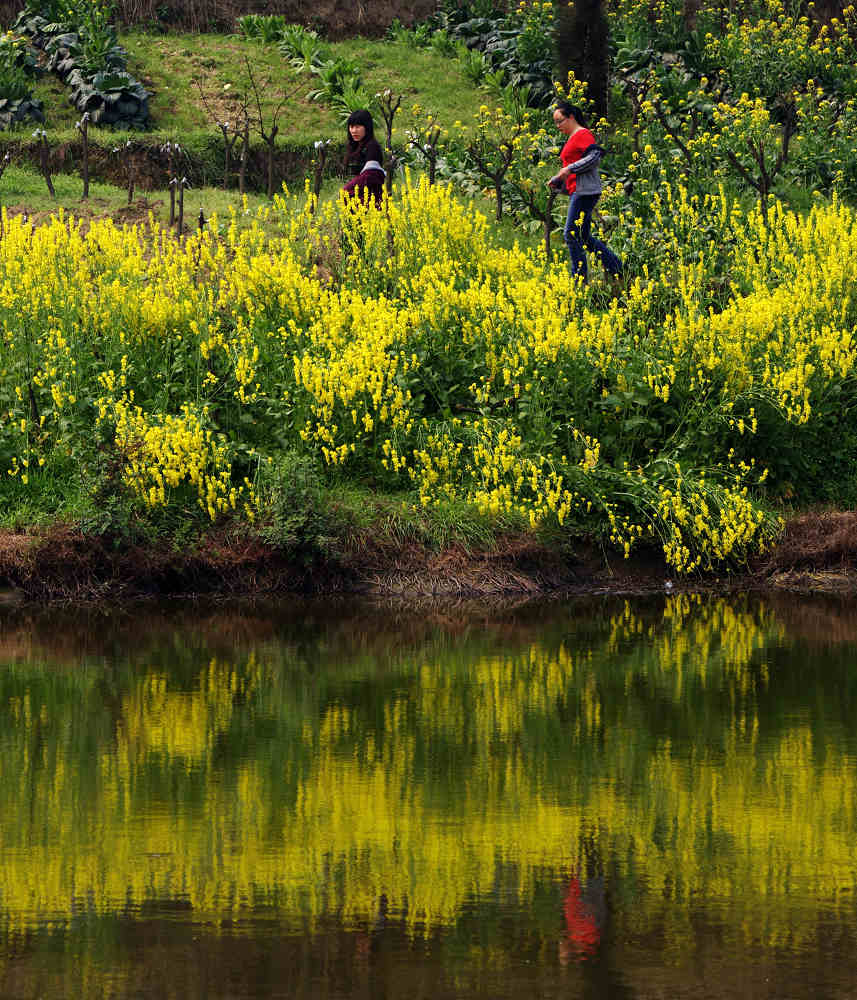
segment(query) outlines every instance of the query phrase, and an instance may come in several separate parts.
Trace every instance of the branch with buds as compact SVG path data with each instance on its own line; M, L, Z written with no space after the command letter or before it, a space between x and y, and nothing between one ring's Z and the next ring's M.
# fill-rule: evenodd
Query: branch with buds
M376 95L382 116L384 120L386 129L385 146L388 161L387 166L386 187L388 196L392 188L393 176L398 165L398 160L393 151L392 139L393 131L393 122L401 104L401 95L395 96L392 90L388 88Z
M126 176L128 195L128 204L130 205L133 200L136 177L136 166L133 156L133 145L131 140L127 140L122 146L115 147L112 152L119 155Z
M175 174L175 162L182 153L182 149L178 143L167 141L164 145L160 147L160 152L167 157L168 171L168 185L170 192L170 209L169 226L173 227L175 223L176 195L176 187L178 180Z
M237 115L238 121L234 122L220 120L210 105L200 82L197 79L196 83L202 103L209 118L223 134L225 157L223 190L229 189L233 152L237 142L242 136L243 128L242 121L247 118L248 111L247 109L248 103L245 95L240 97L241 107Z
M179 235L182 235L184 230L184 193L186 189L190 188L190 184L187 177L183 176L177 183L178 191L178 216L177 231Z
M279 102L271 114L270 126L266 126L261 100L261 90L252 71L250 60L245 55L245 68L250 87L256 106L256 115L254 121L254 129L260 136L267 147L267 196L272 199L274 192L274 181L273 177L276 145L276 138L279 132L279 120L284 109L290 99L297 93L298 87L287 93L282 93ZM269 78L263 86L267 89L272 84Z
M315 155L313 163L314 167L313 192L313 196L312 211L314 212L317 206L321 189L324 169L328 159L331 144L331 140L319 140L314 143Z
M83 185L82 200L89 198L89 156L88 127L90 120L90 116L89 112L85 112L81 118L76 124L76 129L80 132L82 139L82 169Z
M436 126L421 133L411 131L409 144L418 150L428 164L429 185L433 185L436 178L436 172L439 155L438 145L443 131L440 127Z
M497 140L490 140L483 130L480 134L479 140L471 143L468 148L468 152L480 172L493 183L496 200L496 220L501 221L503 210L503 181L515 157L517 141L526 128L519 123L514 125L508 134Z

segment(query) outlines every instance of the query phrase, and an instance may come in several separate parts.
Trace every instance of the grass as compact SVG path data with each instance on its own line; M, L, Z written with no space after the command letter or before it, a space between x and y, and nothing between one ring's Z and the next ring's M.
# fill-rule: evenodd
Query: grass
M318 139L345 136L340 114L323 103L308 100L306 94L316 86L316 77L292 69L277 48L238 35L184 34L156 35L133 30L123 34L120 39L128 54L128 70L149 89L153 138L186 141L193 134L219 133L213 120L234 120L240 107L239 94L247 88L247 60L261 91L263 112L268 122L283 97L288 97L280 122L279 143L302 147ZM463 75L457 62L427 49L416 49L399 42L356 38L330 44L331 54L354 60L360 65L365 87L372 94L387 88L402 96L402 108L398 120L399 129L407 126L413 103L436 112L442 122L468 121L482 100L481 94ZM80 115L67 98L66 87L50 74L38 81L35 96L44 102L45 126L59 142L75 137L75 124ZM92 127L90 132L93 142L114 143L121 133Z
M323 505L328 528L335 537L350 540L352 544L359 544L360 539L371 538L375 543L401 546L414 543L438 552L455 544L470 552L489 548L504 534L523 533L525 527L523 519L510 514L498 516L480 513L475 507L457 502L449 502L437 507L423 507L414 502L416 498L408 494L382 493L344 480L324 488Z
M81 200L82 182L77 174L56 174L52 176L56 198L50 196L43 177L34 169L10 165L0 180L0 203L13 212L26 211L36 219L55 213L60 207L73 216L85 218L112 216L119 222L145 220L150 210L156 221L166 225L169 219L169 193L166 189L136 193L133 206L128 206L127 191L123 188L96 181L90 181L90 197L88 201ZM187 190L183 207L187 228L194 228L201 208L207 219L215 212L222 218L227 216L230 207L241 213L245 207L236 190L225 191L219 188L203 187ZM247 194L246 205L251 214L267 200L262 194ZM339 185L328 181L322 191L322 197L335 197Z
M412 105L417 102L425 109L435 112L440 122L450 125L458 119L466 124L473 120L473 114L484 100L484 94L465 77L457 60L442 57L430 50L411 47L404 44L381 40L351 39L339 43L334 47L337 53L358 62L363 70L367 88L372 94L388 87L396 94L403 95L400 121L404 122L409 118Z

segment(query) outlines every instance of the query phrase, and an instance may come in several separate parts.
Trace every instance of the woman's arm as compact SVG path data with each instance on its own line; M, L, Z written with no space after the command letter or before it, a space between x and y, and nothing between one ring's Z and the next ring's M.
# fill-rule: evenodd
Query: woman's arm
M566 179L570 173L580 175L595 168L605 153L604 149L596 144L592 144L582 151L583 155L577 160L563 167L547 182L549 186L553 186L561 190Z
M565 176L570 173L580 174L592 169L599 163L605 152L603 148L597 145L593 145L584 150L581 158L565 167L560 173Z

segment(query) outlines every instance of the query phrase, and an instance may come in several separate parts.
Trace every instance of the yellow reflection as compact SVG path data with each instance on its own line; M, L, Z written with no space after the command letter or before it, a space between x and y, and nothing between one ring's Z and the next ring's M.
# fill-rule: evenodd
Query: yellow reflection
M626 605L595 631L468 656L466 648L411 660L397 685L372 689L372 710L343 694L324 700L277 744L276 753L255 751L233 758L229 768L211 752L238 726L274 725L295 707L254 656L234 664L211 659L190 691L176 690L162 672L147 673L124 695L113 741L100 747L94 765L74 755L66 719L51 731L51 715L27 693L5 706L10 737L0 744L0 907L10 930L67 919L82 906L102 914L161 898L186 898L198 917L218 921L263 901L312 924L333 910L351 926L373 921L382 894L416 932L453 923L471 899L491 895L502 863L505 888L526 905L547 873L560 877L576 866L583 837L602 859L616 858L616 878L635 880L634 920L642 927L668 918L676 949L687 939L691 909L704 906L730 924L734 933L772 946L815 933L806 909L821 905L852 922L857 824L857 761L832 737L822 747L805 717L760 718L758 694L777 682L758 663L766 648L784 638L772 613L682 597L668 601L662 614L639 614ZM712 728L676 742L634 708L634 688L642 684L681 714L695 697L721 696ZM32 739L36 727L59 734L51 745Z

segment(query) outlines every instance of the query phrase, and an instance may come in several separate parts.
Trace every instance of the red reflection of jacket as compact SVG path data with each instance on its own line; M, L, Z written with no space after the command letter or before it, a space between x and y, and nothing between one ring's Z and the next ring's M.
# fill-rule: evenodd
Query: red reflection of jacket
M569 941L582 956L589 956L596 952L600 943L601 933L595 914L583 899L580 881L573 875L569 882L566 895L564 908L566 927L566 935Z

